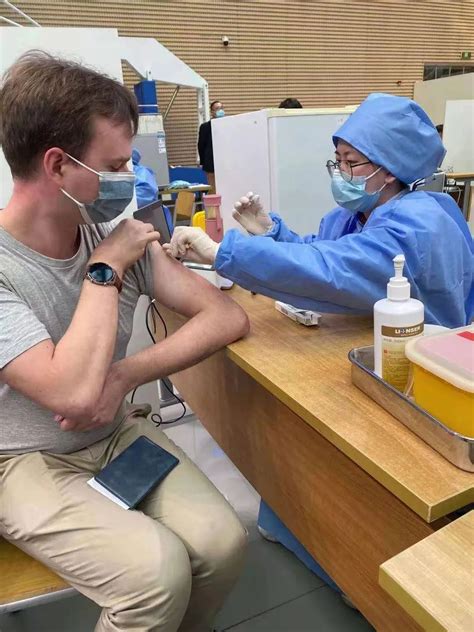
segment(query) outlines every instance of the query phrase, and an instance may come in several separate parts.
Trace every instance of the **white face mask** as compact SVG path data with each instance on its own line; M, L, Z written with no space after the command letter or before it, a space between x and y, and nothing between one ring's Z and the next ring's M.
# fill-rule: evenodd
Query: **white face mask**
M96 224L109 222L113 220L121 214L132 200L133 196L135 180L135 176L133 172L98 172L78 160L72 156L65 152L68 157L83 167L96 174L99 178L99 190L98 197L91 203L87 204L81 203L63 189L60 190L70 199L76 203L83 218L87 224Z

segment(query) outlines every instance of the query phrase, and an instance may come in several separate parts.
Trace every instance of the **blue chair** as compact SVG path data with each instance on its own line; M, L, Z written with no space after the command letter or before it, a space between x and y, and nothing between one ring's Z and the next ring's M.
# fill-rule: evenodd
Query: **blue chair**
M192 183L198 183L207 185L207 179L206 175L203 170L199 167L185 166L177 166L173 167L169 167L169 174L170 182L177 180L183 180Z

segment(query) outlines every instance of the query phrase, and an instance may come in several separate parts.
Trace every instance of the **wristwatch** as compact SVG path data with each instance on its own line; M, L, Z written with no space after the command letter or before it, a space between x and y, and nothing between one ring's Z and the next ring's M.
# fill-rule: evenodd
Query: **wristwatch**
M97 262L88 266L84 278L97 285L108 286L115 286L120 294L122 288L122 280L114 269L109 265L103 262Z

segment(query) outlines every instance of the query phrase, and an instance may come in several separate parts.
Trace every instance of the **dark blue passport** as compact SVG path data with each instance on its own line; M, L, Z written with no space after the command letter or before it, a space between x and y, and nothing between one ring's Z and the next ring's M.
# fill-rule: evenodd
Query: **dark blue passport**
M145 436L141 436L132 443L119 455L115 458L89 482L92 487L116 502L124 508L135 508L146 495L164 479L179 462L177 458L156 444Z

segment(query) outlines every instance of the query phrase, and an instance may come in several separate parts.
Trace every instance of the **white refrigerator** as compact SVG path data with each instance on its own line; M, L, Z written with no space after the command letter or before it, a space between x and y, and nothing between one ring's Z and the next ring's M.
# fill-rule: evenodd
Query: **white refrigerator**
M334 159L333 134L356 107L352 106L346 108L314 109L266 109L212 120L212 131L217 192L222 195L222 214L225 230L238 226L232 217L233 203L248 191L259 193L265 209L277 212L294 231L302 235L317 232L321 218L336 205L331 194L330 179L325 166L328 159Z

